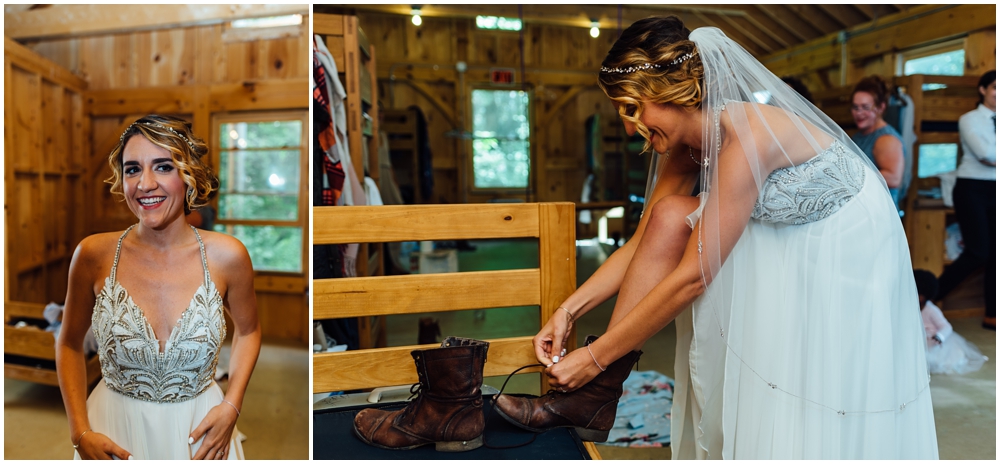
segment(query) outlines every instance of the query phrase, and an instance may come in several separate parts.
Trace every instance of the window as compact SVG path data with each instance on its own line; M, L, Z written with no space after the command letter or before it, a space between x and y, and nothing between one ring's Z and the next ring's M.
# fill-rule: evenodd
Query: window
M306 199L308 123L304 112L249 115L229 115L216 117L214 125L217 131L216 164L220 181L220 187L217 200L218 210L215 230L232 235L241 240L248 249L255 271L269 271L302 273L307 250L303 241L308 219Z
M516 90L473 90L472 95L473 121L473 168L475 188L527 188L529 179L529 155L530 151L529 134L528 107L529 100L527 92Z
M959 76L963 75L964 69L965 54L963 41L959 40L907 52L901 54L902 68L902 75L909 75L917 74ZM923 90L928 91L946 88L946 84L934 83L923 84Z
M918 177L923 178L930 177L956 169L957 165L958 148L957 144L951 143L946 143L942 144L921 144L919 147L919 156Z

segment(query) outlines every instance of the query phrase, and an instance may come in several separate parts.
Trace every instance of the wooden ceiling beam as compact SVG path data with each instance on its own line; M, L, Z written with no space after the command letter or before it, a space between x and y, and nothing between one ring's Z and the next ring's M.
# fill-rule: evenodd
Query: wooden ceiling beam
M62 5L13 13L5 13L5 35L20 40L63 38L103 34L117 34L129 32L214 24L239 19L296 14L309 15L309 4L293 5L282 4L266 5L259 4L247 5L87 5Z
M850 5L836 4L817 4L816 6L839 23L842 29L848 28L866 21L866 17Z
M717 20L713 19L707 14L695 12L694 16L699 18L708 25L712 27L716 27L722 30L728 37L732 39L754 56L759 56L763 55L763 48L757 45L751 40L741 33L732 28L720 23L721 19Z
M873 20L877 14L875 10L875 5L863 4L854 4L852 6L864 15L868 21Z
M803 22L810 25L823 34L829 34L845 28L837 23L824 12L814 5L802 4L790 4L785 6Z
M788 48L800 42L802 40L790 32L771 18L752 5L738 5L736 7L743 11L745 19L752 25L775 41L780 44L780 48Z
M766 15L779 24L802 41L806 41L814 39L822 35L819 31L815 29L808 24L801 21L801 19L790 11L785 6L779 5L755 5L759 10Z
M743 17L723 16L719 17L727 23L730 27L746 37L764 50L764 52L769 54L784 47L753 26Z

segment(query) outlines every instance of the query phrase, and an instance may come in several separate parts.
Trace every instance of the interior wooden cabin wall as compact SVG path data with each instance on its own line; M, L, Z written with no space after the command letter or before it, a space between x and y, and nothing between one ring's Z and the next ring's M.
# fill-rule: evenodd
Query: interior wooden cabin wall
M57 295L65 295L69 262L76 245L84 237L85 159L89 140L82 93L87 83L68 72L60 70L10 39L5 39L5 176L6 212L5 297L10 300L46 303Z
M596 72L614 39L614 34L605 33L594 40L586 29L559 26L526 24L523 31L523 54L520 46L521 32L489 31L476 28L474 19L426 17L421 27L413 26L408 16L358 12L359 24L378 51L378 72L381 100L387 109L404 109L412 105L419 106L427 118L434 169L434 203L483 202L498 198L517 198L532 201L578 201L586 174L585 160L585 120L598 112L602 119L619 125L613 107L596 85ZM529 195L524 190L500 191L470 189L465 177L471 166L471 142L445 134L471 130L469 93L476 88L526 89L531 91L530 109L533 188ZM494 67L514 68L516 84L511 87L490 85L489 69ZM461 77L455 67L459 61L467 63L467 71Z
M8 228L10 232L8 265L15 275L10 296L38 302L63 301L69 260L77 243L88 234L124 229L136 220L123 202L111 195L105 181L111 174L106 157L126 125L148 113L168 114L191 120L197 136L210 140L213 115L243 111L307 110L308 79L311 68L309 16L304 14L301 25L276 37L251 33L238 36L227 23L24 41L24 47L59 69L85 81L86 91L64 97L40 79L17 71L8 74L8 95L14 95L20 125L38 124L41 129L25 140L14 136L14 142L44 148L44 157L7 157L14 162L16 175L8 171L8 204L14 198L14 220ZM307 272L297 275L271 275L259 272L255 280L259 317L264 336L308 342ZM75 138L60 133L73 131L75 120L61 114L75 108L86 121ZM36 272L43 255L51 264ZM11 111L7 111L7 135L11 135ZM308 269L307 251L303 247L303 269ZM308 171L302 172L302 181L308 180ZM39 113L24 116L25 110Z
M586 174L584 121L595 113L601 114L604 136L621 132L616 112L596 85L596 71L617 36L613 30L603 31L598 38L591 38L586 28L526 23L522 32L478 30L472 18L424 17L422 26L413 26L409 16L370 11L358 11L359 24L378 51L378 72L381 99L387 108L402 109L412 105L420 106L427 118L435 177L434 197L428 202L457 203L487 201L497 198L519 198L534 201L578 201ZM759 57L775 74L799 76L814 93L841 92L862 77L870 74L895 75L896 58L900 51L963 37L967 75L976 75L995 67L995 5L921 5L848 29L842 43L838 32L817 38L796 47ZM490 85L488 72L491 67L514 68L517 84L510 88L531 90L531 191L490 191L470 188L471 142L446 135L471 130L469 94L474 88L504 88ZM467 63L468 71L460 74L454 67L459 61Z

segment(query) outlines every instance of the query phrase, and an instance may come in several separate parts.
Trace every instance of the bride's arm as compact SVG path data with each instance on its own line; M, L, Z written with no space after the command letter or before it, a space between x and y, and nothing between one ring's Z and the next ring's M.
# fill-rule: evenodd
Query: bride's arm
M237 419L242 411L244 395L260 351L261 336L257 313L256 297L253 284L254 278L251 260L245 247L237 239L219 234L218 248L222 249L222 259L214 260L221 265L227 286L223 304L229 311L235 327L230 362L229 385L223 402L213 408L191 434L191 442L205 438L193 459L227 459L230 451L229 446ZM224 454L215 457L220 450Z
M56 361L58 381L69 421L71 443L79 446L78 451L83 459L110 459L111 453L121 459L128 459L131 454L116 445L99 430L91 430L86 406L87 382L85 355L83 349L84 338L91 326L91 319L96 299L94 293L93 286L97 279L96 275L100 267L93 251L95 238L89 236L76 248L70 264L68 286L60 333L56 347Z
M678 267L659 283L617 324L590 346L591 354L577 350L547 369L552 388L569 390L580 387L601 372L597 362L604 368L630 351L639 349L646 341L670 322L704 292L699 260L703 259L698 249L698 239L704 221L700 221L688 241ZM739 143L731 143L724 147L718 162L718 187L711 195L718 195L718 201L708 202L703 218L718 214L719 224L720 257L723 263L737 242L748 222L757 196L757 188L747 160ZM713 236L712 231L706 231L705 237Z
M632 237L601 264L591 277L567 298L561 305L577 319L618 293L623 282L624 276L645 230L649 215L643 214ZM652 205L670 195L689 195L693 190L698 174L698 166L687 157L675 156L664 159L658 175L658 180L647 200L647 205ZM558 355L563 346L563 340L569 329L563 310L559 310L533 340L538 359L548 365L552 355ZM687 153L688 147L678 147L674 152Z

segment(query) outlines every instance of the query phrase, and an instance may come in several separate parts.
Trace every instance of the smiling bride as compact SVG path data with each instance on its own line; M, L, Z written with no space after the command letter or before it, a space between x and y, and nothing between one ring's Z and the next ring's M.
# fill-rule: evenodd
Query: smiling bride
M236 423L243 406L243 397L261 347L250 256L241 242L225 234L194 229L184 218L192 209L205 205L219 183L203 160L208 151L206 143L192 135L189 123L177 118L149 115L129 125L109 155L111 192L121 196L139 221L125 231L91 235L78 244L70 266L64 325L57 344L57 371L77 459L243 459L242 447L236 437ZM98 344L103 379L88 397L82 343L87 331L92 329ZM213 381L220 348L227 335L224 311L228 311L236 328L229 372L229 387L226 393Z

